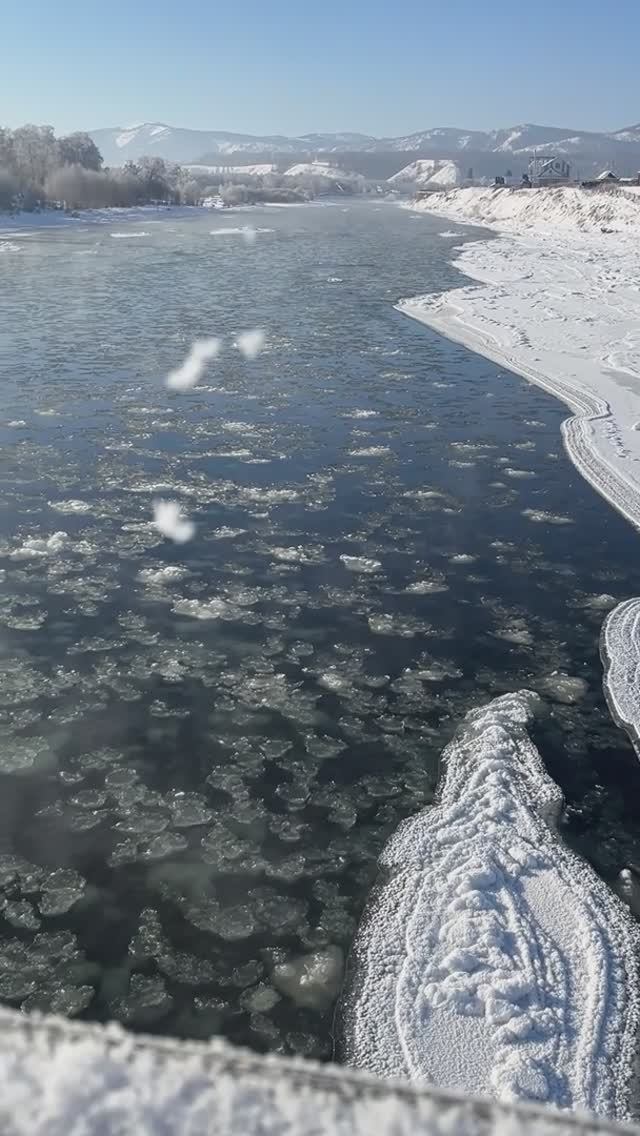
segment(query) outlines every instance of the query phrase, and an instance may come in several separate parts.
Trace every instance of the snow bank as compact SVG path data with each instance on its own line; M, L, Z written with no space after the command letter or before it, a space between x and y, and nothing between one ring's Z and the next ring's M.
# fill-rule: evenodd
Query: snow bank
M347 1063L382 1075L426 1080L446 1088L487 1095L506 1101L538 1101L620 1119L631 1114L631 1082L639 1017L638 960L640 931L625 907L587 865L564 846L555 829L562 802L560 791L547 774L525 728L540 703L536 695L526 691L497 698L487 707L471 712L443 755L444 769L436 805L402 824L381 856L381 880L356 937L341 1023Z
M206 1044L132 1035L113 1023L105 1027L22 1014L4 1008L0 1010L0 1128L4 1136L156 1136L163 1134L251 1136L334 1136L339 1133L358 1136L478 1136L523 1136L535 1130L536 1136L576 1136L619 1131L589 1118L529 1108L508 1107L466 1099L431 1088L380 1081L334 1065L255 1055L215 1039Z
M640 195L622 190L598 192L569 188L513 191L471 188L433 196L412 205L416 211L432 212L460 221L483 223L501 231L501 238L464 245L456 266L480 284L401 301L397 309L541 386L566 403L574 415L563 424L563 438L570 457L584 477L633 524L640 527L640 242L628 238L640 233Z
M600 646L604 669L604 690L611 713L617 724L627 731L634 746L640 757L640 599L634 598L621 603L609 613L602 627Z

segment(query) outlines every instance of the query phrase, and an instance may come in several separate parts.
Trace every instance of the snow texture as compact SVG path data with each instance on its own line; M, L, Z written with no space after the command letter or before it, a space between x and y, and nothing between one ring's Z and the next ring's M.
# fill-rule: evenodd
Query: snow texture
M219 355L221 343L218 337L211 337L196 340L193 344L185 360L180 366L169 373L166 380L166 386L171 389L182 391L190 389L197 384L207 363Z
M640 757L640 599L634 598L621 603L609 613L602 627L600 646L604 669L604 690L611 713L616 723L627 731L637 752Z
M640 364L640 245L633 238L640 230L640 195L629 190L584 190L566 187L555 189L460 189L412 204L413 209L491 226L504 234L498 239L464 245L456 264L479 284L399 302L398 309L551 392L568 406L574 415L563 423L563 437L567 452L582 475L635 526L640 528Z
M0 1010L0 1129L4 1136L155 1136L162 1134L250 1136L380 1136L518 1136L535 1130L536 1136L567 1136L615 1131L588 1116L578 1117L552 1110L506 1107L429 1088L376 1080L348 1069L306 1061L253 1055L216 1039L207 1044L129 1035L115 1023L105 1027L17 1013L4 1008Z
M507 1101L537 1101L621 1120L632 1115L631 1085L639 1020L638 951L640 931L624 906L586 864L564 846L555 829L563 797L547 774L525 728L540 706L537 695L524 691L498 698L487 707L471 712L443 755L443 772L435 806L402 823L382 854L380 882L357 934L341 1019L344 1055L349 1064L389 1077L398 1076Z
M155 526L162 535L180 544L185 543L192 539L195 533L195 525L184 516L181 505L177 502L168 500L158 500L153 504Z

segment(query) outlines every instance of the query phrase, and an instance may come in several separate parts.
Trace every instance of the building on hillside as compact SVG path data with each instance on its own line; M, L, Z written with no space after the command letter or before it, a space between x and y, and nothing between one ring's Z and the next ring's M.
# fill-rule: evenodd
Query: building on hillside
M571 164L563 158L547 154L533 154L529 160L528 165L528 173L531 184L535 186L563 185L571 182Z
M617 182L621 179L610 169L605 169L599 174L595 180L600 183L605 182Z
M597 177L581 182L582 187L587 188L601 189L614 188L620 185L640 185L640 174L630 178L621 177L609 169L604 169Z

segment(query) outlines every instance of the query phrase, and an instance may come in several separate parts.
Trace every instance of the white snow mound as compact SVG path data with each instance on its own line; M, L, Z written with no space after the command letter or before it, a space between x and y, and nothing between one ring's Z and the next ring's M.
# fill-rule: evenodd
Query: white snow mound
M382 878L357 935L342 1016L343 1046L348 1063L383 1076L425 1080L444 1088L485 1095L505 1101L538 1101L618 1119L629 1117L639 1011L637 954L640 930L622 903L582 860L564 846L555 828L563 800L525 729L540 703L537 695L526 691L497 698L487 707L471 712L444 754L444 770L435 806L402 823L381 857Z

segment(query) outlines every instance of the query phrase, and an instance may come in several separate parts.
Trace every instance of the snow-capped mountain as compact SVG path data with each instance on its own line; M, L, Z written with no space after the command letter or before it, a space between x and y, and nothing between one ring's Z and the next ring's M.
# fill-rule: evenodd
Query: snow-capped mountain
M613 137L622 142L640 143L640 123L635 123L637 124L622 129L614 134Z
M102 154L105 164L111 166L120 165L130 159L134 160L146 155L158 155L168 160L183 163L194 163L204 156L221 156L231 154L276 152L280 154L301 154L316 150L326 151L372 149L377 139L365 135L350 133L326 134L310 134L295 139L280 135L258 136L221 131L208 131L174 127L159 123L145 123L131 126L101 129L89 132Z
M382 139L375 142L375 148L399 151L439 152L466 151L519 154L528 153L535 149L547 148L556 153L581 153L590 154L611 153L618 143L640 142L640 125L614 134L578 131L567 128L549 127L532 124L521 124L510 127L486 132L470 131L454 128L436 128L397 138Z
M234 154L260 154L264 160L277 156L348 152L366 154L402 152L445 159L469 159L474 155L525 155L536 149L547 149L557 154L565 154L596 163L602 161L609 165L619 162L630 167L640 167L640 123L612 133L585 132L567 128L522 124L486 132L447 127L438 127L399 137L379 138L357 133L314 133L290 138L283 135L259 136L221 131L192 130L159 123L144 123L125 128L119 127L96 130L91 133L107 165L121 165L127 160L155 154L169 160L184 163L206 162L213 165L218 157Z

